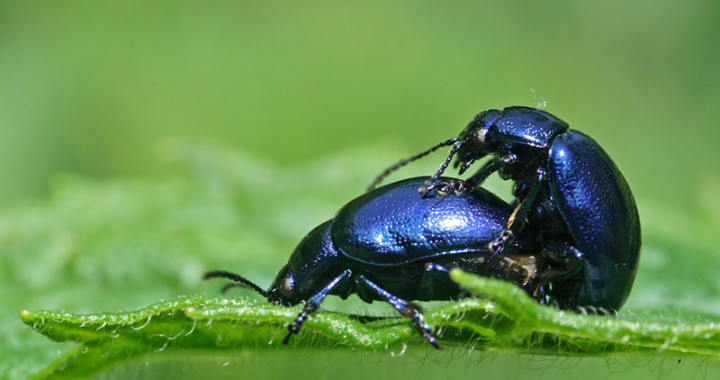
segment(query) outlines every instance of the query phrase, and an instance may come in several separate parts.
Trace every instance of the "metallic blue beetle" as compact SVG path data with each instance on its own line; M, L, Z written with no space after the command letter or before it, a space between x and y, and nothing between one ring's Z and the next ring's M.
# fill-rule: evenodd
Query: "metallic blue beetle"
M386 170L371 185L371 189L392 171L443 146L453 145L449 155L438 171L419 189L423 193L433 190L441 194L475 189L491 174L498 170L501 178L515 181L513 193L517 199L516 206L505 228L492 243L493 258L502 252L513 251L508 244L526 224L538 233L542 247L554 253L553 261L564 262L564 268L576 268L575 273L567 273L562 281L556 281L549 294L561 308L588 307L607 311L619 309L628 297L636 274L641 242L640 222L635 202L627 182L605 151L591 138L577 131L569 130L568 124L546 112L528 107L509 107L502 110L488 110L477 115L461 134L409 159L401 161ZM455 166L461 174L477 160L489 155L493 156L473 175L466 180L444 180L439 178L451 161L456 154Z
M495 237L502 232L512 212L512 207L497 197L481 188L457 194L437 196L432 192L422 195L416 190L428 180L428 176L393 183L360 196L343 207L333 219L318 226L305 237L292 254L287 265L281 269L269 290L265 290L239 275L221 270L205 273L204 279L220 277L236 281L231 284L252 288L273 303L287 305L305 302L303 310L288 327L289 333L283 341L286 345L291 336L298 333L304 321L316 310L327 295L337 295L344 299L354 292L366 302L379 300L388 302L405 317L410 318L422 335L435 347L439 346L420 310L411 300L423 301L457 299L463 295L457 284L449 278L448 271L455 268L490 277L501 278L519 285L540 302L544 302L543 285L552 278L544 275L545 265L539 254L540 248L536 235L529 228L519 232L510 244L513 252L489 263L485 260L492 252L487 248Z

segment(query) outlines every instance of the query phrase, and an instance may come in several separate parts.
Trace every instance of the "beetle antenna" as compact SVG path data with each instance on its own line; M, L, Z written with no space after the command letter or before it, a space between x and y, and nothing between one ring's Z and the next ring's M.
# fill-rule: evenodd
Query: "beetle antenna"
M221 293L223 293L223 294L230 290L230 289L238 287L239 288L247 288L245 285L237 282L231 282L223 286L222 290L221 288Z
M432 177L426 181L426 185L431 186L434 184L447 168L451 161L454 156L457 152L463 145L464 141L459 141L454 144L450 151L448 156L436 173Z
M257 292L263 296L267 298L270 296L270 292L261 288L254 283L237 274L225 271L216 271L211 271L204 274L203 280L207 280L213 278L227 278L236 282L229 284L224 287L222 291L224 292L233 287L238 286L249 288Z
M388 176L393 172L413 161L414 161L427 155L442 147L454 144L459 139L455 137L446 140L427 150L413 156L409 158L401 160L391 166L387 168L379 175L375 179L371 184L366 190L367 193L372 190L379 184Z

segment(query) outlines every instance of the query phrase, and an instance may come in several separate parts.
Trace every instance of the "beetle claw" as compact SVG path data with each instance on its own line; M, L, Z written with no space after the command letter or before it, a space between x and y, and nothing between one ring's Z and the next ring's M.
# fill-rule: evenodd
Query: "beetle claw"
M489 262L496 258L499 254L503 252L506 247L513 242L514 238L514 233L508 229L504 229L499 237L494 240L488 244L488 250L493 253L491 255L486 262Z
M433 190L438 184L438 183L428 180L423 185L419 187L418 192L422 194L423 195L425 195Z
M428 332L423 331L422 334L425 339L435 348L439 350L443 350L443 347L439 345L435 337Z
M426 181L418 190L421 194L425 195L434 190L438 196L443 197L449 194L459 194L465 191L467 188L464 181L460 180L451 180L447 181L440 181L436 182Z

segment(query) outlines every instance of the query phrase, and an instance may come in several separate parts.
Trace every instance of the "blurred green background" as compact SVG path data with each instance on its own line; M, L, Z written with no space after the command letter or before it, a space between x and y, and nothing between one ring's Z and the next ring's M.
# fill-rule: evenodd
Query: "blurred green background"
M706 0L684 1L527 2L507 1L339 1L293 2L47 1L0 1L0 204L12 207L21 200L47 198L57 173L69 172L92 178L159 177L174 169L157 158L157 145L169 136L217 142L290 168L353 149L375 145L390 147L392 159L408 156L458 133L475 114L487 108L539 104L597 140L621 168L638 199L648 199L685 209L703 209L696 195L708 183L719 183L720 114L717 110L720 97L720 2ZM505 357L496 362L493 373L503 373L506 364L518 370L515 359ZM462 362L462 374L478 373L474 362ZM652 370L655 376L665 374L663 361ZM598 367L597 360L580 368L585 372ZM344 356L341 363L353 362L353 356ZM431 167L442 158L429 158ZM443 370L431 367L441 377Z
M140 1L0 2L0 203L48 193L49 178L61 171L100 177L153 174L166 170L154 155L156 143L166 136L204 137L241 148L281 163L298 163L352 147L379 141L396 143L399 158L457 134L476 113L488 108L547 102L547 109L593 137L613 156L638 197L651 196L672 203L690 203L697 184L709 176L717 177L720 157L715 148L719 140L720 58L720 2L693 0L689 1L522 2L514 1L369 1L263 2L229 1L202 2Z

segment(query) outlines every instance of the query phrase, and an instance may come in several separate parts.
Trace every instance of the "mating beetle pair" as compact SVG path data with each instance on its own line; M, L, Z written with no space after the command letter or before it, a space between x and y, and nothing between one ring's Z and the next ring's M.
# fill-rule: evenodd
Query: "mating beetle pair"
M501 254L514 235L527 224L533 226L543 247L554 247L553 252L563 252L558 259L573 261L580 270L554 286L553 293L561 308L585 306L607 310L618 310L627 298L635 278L641 242L639 218L635 202L627 182L610 158L593 139L577 131L570 130L566 123L547 112L527 107L509 107L502 110L488 110L477 115L457 139L450 139L429 150L389 168L373 182L373 186L394 170L444 145L453 145L450 154L437 172L419 189L423 193L435 188L443 193L463 191L478 186L491 174L498 171L501 177L515 181L513 193L517 200L515 209L503 231L491 245L495 255ZM462 175L475 161L489 155L493 156L466 181L447 181L437 180L456 154L455 166Z
M304 309L289 328L288 340L329 293L345 298L354 291L365 301L385 300L413 322L430 344L439 347L419 309L407 300L454 299L462 294L446 273L449 268L457 267L482 275L504 278L521 286L541 302L551 301L562 308L586 307L608 311L620 309L629 294L636 273L640 244L640 225L635 203L627 183L606 153L589 137L569 129L567 124L546 112L526 107L509 107L502 111L490 110L479 114L460 135L387 169L371 184L371 189L392 171L443 146L452 145L450 154L438 171L428 179L412 179L370 191L342 208L335 218L312 231L294 252L287 266L282 269L270 290L266 291L240 276L224 271L208 272L204 278L225 277L256 290L276 303L293 304L306 301ZM495 171L516 183L513 193L517 200L514 209L478 186ZM465 181L440 177L455 156L460 175L485 155L493 155L477 172Z

